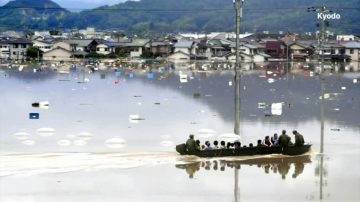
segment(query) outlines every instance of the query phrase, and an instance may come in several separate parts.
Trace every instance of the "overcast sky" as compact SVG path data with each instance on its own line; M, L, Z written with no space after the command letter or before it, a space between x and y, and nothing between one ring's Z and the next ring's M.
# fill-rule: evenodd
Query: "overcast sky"
M65 8L69 8L71 10L78 8L83 8L81 9L88 8L92 8L105 5L111 5L126 1L128 0L52 0L57 3L61 6ZM0 4L1 6L8 2L10 0L0 0Z

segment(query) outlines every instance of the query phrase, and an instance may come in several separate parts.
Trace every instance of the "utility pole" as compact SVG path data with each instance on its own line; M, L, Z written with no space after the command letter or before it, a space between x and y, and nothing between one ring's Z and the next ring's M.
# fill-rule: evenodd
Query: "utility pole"
M321 26L319 50L321 54L321 71L320 75L321 83L321 106L320 110L321 122L321 126L320 130L321 134L321 138L320 153L323 154L324 150L324 106L325 102L324 93L324 89L325 85L324 80L325 79L323 74L324 72L324 43L326 39L326 21L325 19L321 19ZM322 6L320 9L320 13L325 14L330 11L326 10L325 6Z
M244 0L233 0L235 6L236 12L236 54L235 75L235 123L234 132L235 134L240 136L240 109L241 111L240 102L241 98L240 100L241 77L242 71L240 61L240 54L239 50L240 40L240 25L242 14L242 9L244 2ZM239 179L238 181L239 175L238 170L235 166L235 183L234 192L235 202L238 202L240 197L239 196L240 192L239 187Z
M239 50L240 40L240 26L242 14L242 9L244 2L244 0L233 0L235 6L236 12L236 54L235 75L235 125L234 132L235 134L240 136L240 108L241 110L240 103L240 90L241 86L240 83L241 77L241 73L240 54Z

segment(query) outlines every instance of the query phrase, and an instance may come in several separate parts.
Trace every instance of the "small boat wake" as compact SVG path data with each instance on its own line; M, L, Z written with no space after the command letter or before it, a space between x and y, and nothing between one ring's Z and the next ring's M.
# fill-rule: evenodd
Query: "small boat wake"
M132 153L45 153L23 154L0 154L0 177L3 177L17 175L35 175L53 173L64 173L86 171L95 171L107 169L133 169L148 166L171 165L184 165L192 163L213 160L217 160L243 162L253 161L258 162L277 159L295 158L290 156L278 155L244 156L239 157L203 158L189 155L182 156L175 152L136 152Z

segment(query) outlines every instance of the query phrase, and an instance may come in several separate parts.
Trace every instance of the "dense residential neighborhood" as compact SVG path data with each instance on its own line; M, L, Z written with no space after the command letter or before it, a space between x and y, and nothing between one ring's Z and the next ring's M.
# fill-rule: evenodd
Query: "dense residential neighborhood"
M163 37L151 38L140 38L136 36L128 36L119 32L106 32L96 31L93 27L88 29L76 32L60 32L55 34L51 31L47 31L28 33L23 33L12 31L5 32L0 35L0 57L2 62L14 62L19 63L35 59L39 61L70 62L76 60L88 58L116 58L139 59L160 59L175 63L206 60L210 61L235 63L236 57L236 35L232 33L188 34L169 34ZM309 33L302 35L301 34L283 33L276 34L265 32L252 34L250 33L242 34L240 42L240 52L241 62L248 63L259 63L267 61L287 60L296 61L307 61L318 60L322 57L327 61L339 61L344 62L355 61L359 61L360 57L360 43L359 38L353 35L341 35L329 37L327 41L320 46L316 36ZM32 55L28 53L30 50L38 52ZM318 50L323 49L323 54Z

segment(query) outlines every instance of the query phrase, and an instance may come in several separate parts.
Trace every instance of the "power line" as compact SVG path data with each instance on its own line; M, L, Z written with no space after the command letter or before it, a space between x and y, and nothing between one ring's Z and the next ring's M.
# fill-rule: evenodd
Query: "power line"
M150 8L152 9L146 8L117 8L101 7L92 9L74 8L49 7L46 8L42 7L19 6L18 6L2 6L4 7L0 7L0 10L9 10L24 9L47 10L60 10L64 11L73 10L82 10L83 12L96 11L113 11L136 12L221 12L219 11L227 12L235 10L232 8L218 8L196 9L170 9ZM242 10L247 11L252 11L275 10L305 10L309 7L278 7L274 8L245 8ZM353 10L360 10L360 8L352 7L334 7L328 6L328 8L336 9Z

